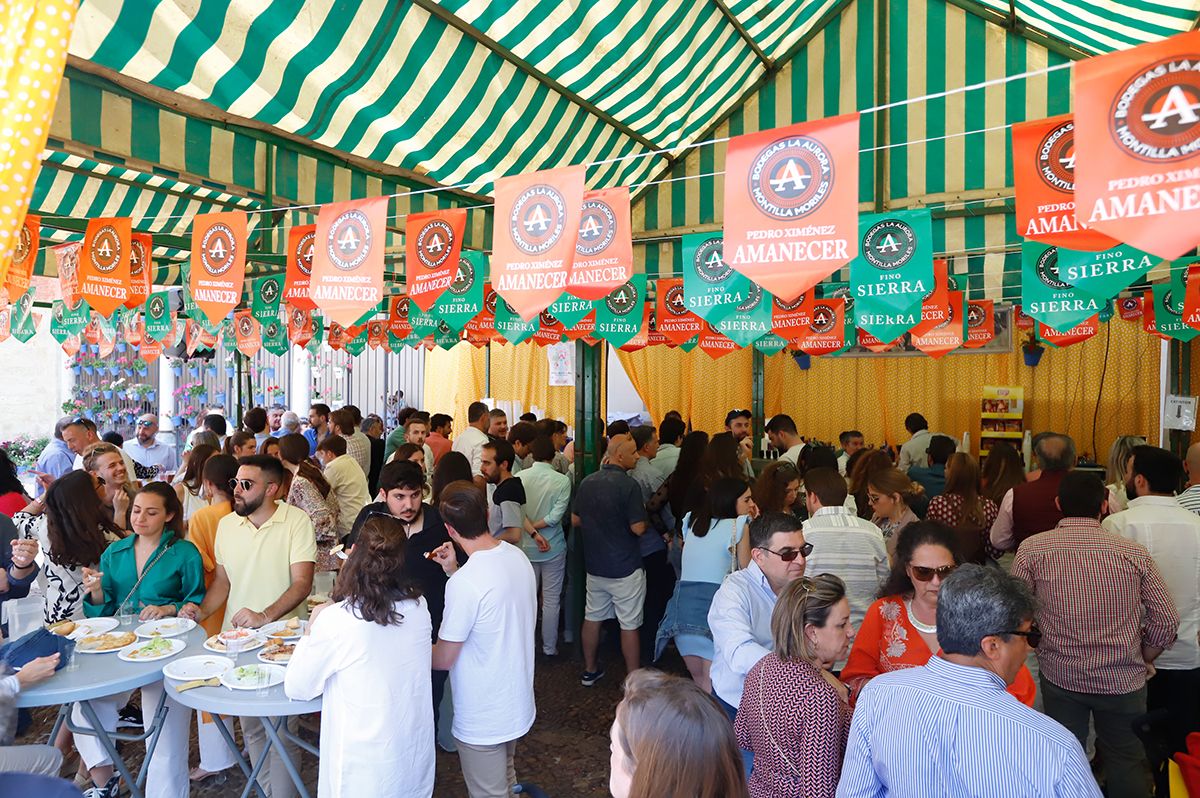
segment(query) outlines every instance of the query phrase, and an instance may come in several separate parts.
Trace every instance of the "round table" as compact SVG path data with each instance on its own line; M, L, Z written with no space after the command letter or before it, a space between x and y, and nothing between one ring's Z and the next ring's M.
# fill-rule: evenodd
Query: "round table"
M73 670L60 669L49 679L17 694L16 707L27 708L57 705L61 707L51 734L52 744L60 724L66 723L71 732L78 734L91 734L96 737L129 787L134 798L142 798L141 787L165 709L162 701L157 708L142 707L143 712L154 711L154 720L150 727L140 734L106 731L99 720L90 701L144 687L162 680L162 670L171 660L200 652L207 634L199 625L181 637L188 647L173 657L151 662L132 662L121 660L115 652L91 654L76 652L74 656L76 666ZM120 740L147 741L147 754L136 780L116 749L114 738ZM92 729L76 729L69 719L72 703L78 703ZM117 630L131 631L142 622L136 621L128 626L118 626Z
M285 722L288 717L319 712L322 706L321 698L305 701L294 701L287 697L282 683L269 688L265 696L258 696L256 690L234 690L221 686L214 687L206 686L179 692L175 689L182 681L164 677L165 692L171 700L191 709L218 715L261 718L267 737L267 742L258 761L249 766L225 724L217 722L216 726L247 778L247 784L242 794L244 798L255 788L262 795L266 794L257 781L258 776L268 759L272 748L276 749L300 795L309 798L309 794L295 764L287 754L283 744L284 737L311 754L319 757L319 750L287 729ZM262 664L257 657L260 649L240 654L236 665ZM201 653L188 651L186 655Z

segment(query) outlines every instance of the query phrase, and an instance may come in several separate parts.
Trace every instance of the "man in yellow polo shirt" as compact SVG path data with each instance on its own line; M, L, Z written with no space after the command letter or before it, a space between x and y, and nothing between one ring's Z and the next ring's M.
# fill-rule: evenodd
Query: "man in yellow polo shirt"
M282 502L284 475L282 462L266 454L241 458L233 485L234 512L222 518L217 528L214 550L216 564L214 580L201 606L186 605L178 615L203 621L224 603L226 609L222 628L243 627L257 628L279 619L292 616L311 591L316 555L315 534L309 517L300 510ZM297 793L278 752L273 750L267 766L267 789L271 798L287 798ZM260 718L241 717L243 735L253 762L260 757L267 737ZM295 759L295 746L288 744L288 755Z

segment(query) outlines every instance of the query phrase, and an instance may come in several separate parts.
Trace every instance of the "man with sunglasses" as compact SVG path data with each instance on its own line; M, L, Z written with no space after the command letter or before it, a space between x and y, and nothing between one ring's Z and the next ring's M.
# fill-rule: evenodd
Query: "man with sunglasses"
M748 566L727 576L714 596L708 615L708 621L714 645L714 653L711 671L713 693L732 721L739 706L746 674L760 659L770 653L773 642L771 619L778 595L794 580L805 575L806 559L814 547L805 541L800 520L790 513L767 512L750 523L751 562Z
M215 575L200 607L187 603L178 614L201 622L225 605L224 630L236 627L258 628L273 621L292 617L311 591L316 558L315 532L306 513L281 501L284 472L281 461L269 455L251 455L240 460L236 478L231 481L234 512L219 521L214 545ZM267 765L270 795L274 798L287 798L297 793L277 748L273 749ZM241 717L243 735L253 761L259 760L267 735L261 718ZM286 742L287 755L295 761L295 746Z
M159 429L159 421L157 416L150 412L139 417L136 428L136 438L125 442L123 447L125 452L139 465L149 469L157 467L159 478L178 470L178 459L174 445L165 444L157 440Z
M999 569L966 563L947 576L941 587L937 612L937 638L942 651L923 665L881 674L868 681L857 700L837 794L838 798L863 798L881 796L1070 796L1074 798L1100 798L1101 794L1079 741L1055 720L1026 706L1006 691L1021 668L1031 645L1036 647L1041 635L1031 626L1037 602L1025 583Z
M1102 754L1109 796L1148 796L1145 749L1133 730L1132 721L1147 711L1147 675L1154 672L1153 660L1174 642L1180 619L1169 591L1151 554L1143 545L1102 529L1099 520L1107 511L1108 490L1095 474L1072 470L1059 483L1057 503L1064 516L1054 529L1032 536L1020 545L1011 572L1031 586L1039 602L1038 623L1045 636L1036 650L1045 712L1066 726L1085 745L1090 721L1094 721L1098 749Z
M96 425L92 420L80 417L70 419L63 425L62 432L63 441L72 452L76 455L73 464L73 470L84 470L84 464L83 455L92 445L101 442ZM128 475L133 475L136 469L133 461L127 452L118 448L125 465Z

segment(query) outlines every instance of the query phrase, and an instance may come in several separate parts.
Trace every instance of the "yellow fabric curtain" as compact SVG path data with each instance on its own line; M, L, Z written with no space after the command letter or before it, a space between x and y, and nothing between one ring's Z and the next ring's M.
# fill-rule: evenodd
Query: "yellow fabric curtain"
M1140 434L1156 441L1159 415L1159 339L1142 332L1140 324L1114 320L1089 341L1061 349L1047 349L1038 368L1025 367L1019 346L1009 354L949 356L938 361L925 357L812 358L812 368L803 372L785 352L765 359L765 414L787 413L795 419L801 434L833 442L842 429L861 429L869 443L904 442L903 418L910 412L922 412L934 430L958 437L971 431L973 450L978 449L981 390L983 385L1017 385L1026 388L1026 429L1063 431L1075 438L1079 452L1105 455L1115 435ZM659 419L668 409L679 409L697 428L719 431L728 408L750 406L752 354L745 350L714 361L697 349L688 354L658 346L630 354L620 353L621 361L654 418ZM1107 369L1100 384L1108 344ZM1093 445L1093 415L1096 419Z
M36 175L47 139L51 119L63 73L78 3L73 0L12 0L0 5L0 93L5 123L0 132L0 284L5 280L32 195Z

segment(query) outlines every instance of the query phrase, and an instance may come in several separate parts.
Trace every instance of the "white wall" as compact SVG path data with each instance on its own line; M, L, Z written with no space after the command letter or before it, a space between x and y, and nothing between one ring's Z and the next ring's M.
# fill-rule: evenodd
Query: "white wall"
M0 440L6 440L22 434L39 437L52 435L56 420L62 415L61 404L67 398L72 381L62 349L49 332L50 313L42 308L34 312L44 316L36 334L24 345L13 337L0 343L0 406L5 409L0 415Z

